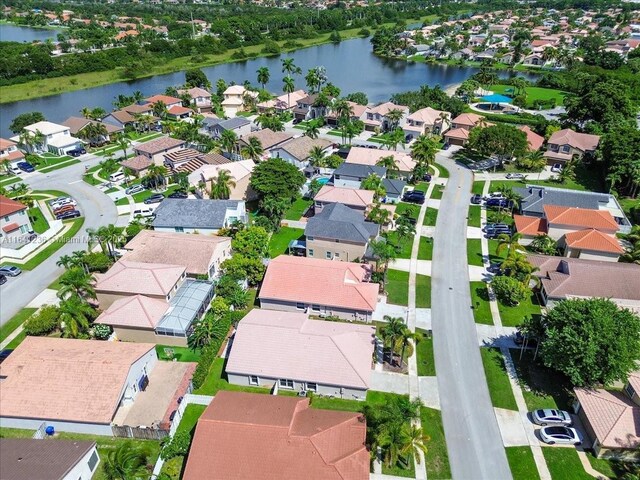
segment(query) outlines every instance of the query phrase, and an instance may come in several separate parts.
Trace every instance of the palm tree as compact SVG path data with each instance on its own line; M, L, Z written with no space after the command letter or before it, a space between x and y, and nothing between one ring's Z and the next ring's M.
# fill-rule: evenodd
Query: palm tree
M153 114L158 117L162 119L164 119L166 116L168 110L166 105L163 101L159 100L155 102L152 108Z
M159 165L152 164L148 167L147 172L146 178L153 183L155 191L159 189L158 188L159 184L164 184L166 175L167 175L168 171L166 167Z
M295 90L295 84L293 80L290 76L288 76L283 79L283 91L288 94L287 95L287 104L291 106L290 98L290 94L294 92Z
M281 60L282 66L282 72L286 74L290 79L293 74L297 74L301 73L301 69L294 64L294 59L292 58L286 58Z
M400 456L413 458L417 464L420 464L421 457L420 453L425 454L427 453L427 448L425 444L431 438L424 434L423 429L411 424L407 425L405 424L400 441L399 450Z
M87 228L86 230L88 237L88 247L90 251L97 243L101 249L104 254L108 254L107 246L101 234L100 229Z
M94 317L95 311L90 305L75 295L61 301L59 307L59 320L63 332L63 336L67 338L76 338L87 331L91 321Z
M434 138L421 134L411 147L411 154L413 158L418 164L431 165L435 160L436 153L438 152L438 145Z
M219 171L217 178L212 178L210 182L210 199L229 199L231 193L231 189L235 187L236 183L228 170L224 169Z
M393 363L393 356L396 350L397 345L397 341L402 335L406 326L403 319L399 317L391 317L386 314L383 318L386 323L381 327L380 332L384 343L390 350L390 356L389 363Z
M73 266L66 271L60 278L59 283L61 287L58 291L58 297L62 299L67 299L74 296L82 300L87 300L88 298L95 299L97 298L93 284L96 278L89 274L82 268L77 266Z
M402 422L390 422L382 425L381 431L378 437L377 443L384 450L383 459L389 468L396 465L400 456L400 451L403 438L405 435L403 431L404 427Z
M371 221L380 225L386 225L390 219L391 213L390 211L386 209L381 207L379 203L376 203L370 211L367 216L367 220Z
M541 253L545 255L553 255L556 251L556 242L552 238L545 234L541 234L536 236L531 242L529 246L531 250Z
M259 161L264 153L264 150L261 143L259 139L253 136L248 138L245 146L241 149L241 153L244 158L249 158L255 161L255 162Z
M234 152L238 140L237 136L234 131L230 130L224 130L221 135L220 140L223 150L231 154Z
M132 96L135 103L137 103L141 102L144 98L144 96L142 92L138 90L134 91Z
M361 188L365 190L370 190L374 191L375 197L384 197L386 193L386 190L384 186L383 181L378 175L372 173L366 178L361 182Z
M387 155L389 156L381 157L380 160L375 165L380 166L386 168L388 173L394 173L398 171L398 167L396 163L395 159L393 155Z
M376 262L376 271L380 271L380 265L384 266L384 270L386 271L389 261L395 259L397 255L396 248L395 250L394 246L384 240L373 240L368 244L371 250L374 258Z
M396 130L400 122L404 116L404 112L402 110L394 108L387 112L386 117L389 122L389 130Z
M265 66L261 67L257 70L257 80L262 86L263 91L265 88L266 83L268 83L270 78L270 72L268 67Z
M496 254L501 255L502 251L507 247L507 257L512 255L516 252L522 248L519 242L522 237L521 233L516 232L511 235L503 234L498 235L497 240L498 240L498 244L496 248Z
M319 127L318 122L314 121L311 121L306 124L305 128L304 135L309 137L310 138L314 139L318 138L319 134Z
M101 227L98 230L106 243L108 249L108 253L111 257L115 257L115 250L125 242L125 239L122 233L122 229L110 223L109 225Z
M109 452L104 461L102 469L107 480L130 480L140 478L147 478L149 473L146 467L147 461L147 454L141 449L130 442L123 442L116 449Z
M325 153L324 149L320 146L316 145L310 150L309 155L309 160L311 165L315 167L326 167L325 157Z
M84 118L89 119L91 116L91 109L87 107L83 107L81 110L81 114Z
M212 314L207 314L200 320L193 323L193 331L187 340L189 348L193 350L204 347L214 341L218 341L223 340L228 332L224 325L220 320L215 318Z
M407 358L411 357L413 353L415 345L420 342L423 338L422 334L418 332L412 332L406 325L402 333L398 338L396 347L401 349L400 357L401 367L404 361L405 353Z
M402 129L397 129L387 133L384 138L383 145L389 149L389 150L393 149L395 150L399 144L404 144L404 140L405 138L404 133Z
M575 174L576 160L571 160L565 164L561 170L558 175L558 179L559 183L563 184L570 180L575 179L576 173Z
M116 138L116 142L119 148L122 150L123 154L123 159L127 159L127 149L131 143L131 141L125 136L121 134Z
M75 263L75 261L72 256L68 255L62 255L56 263L57 267L64 267L62 268L68 269L73 266L77 266Z

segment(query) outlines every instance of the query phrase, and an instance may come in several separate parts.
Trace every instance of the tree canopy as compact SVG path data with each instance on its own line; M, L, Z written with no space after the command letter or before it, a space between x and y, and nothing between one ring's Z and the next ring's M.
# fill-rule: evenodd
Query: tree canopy
M44 115L40 112L29 112L18 115L14 118L9 127L10 131L15 134L19 134L27 126L41 121L45 121Z
M264 162L259 163L254 169L250 183L252 188L262 197L273 197L287 199L293 199L298 193L305 181L304 175L293 165L280 158L272 158Z
M471 130L469 137L469 142L468 147L484 156L496 155L506 158L516 157L517 158L521 157L528 152L528 143L526 135L524 132L512 126L504 124L498 124L484 128L477 127Z

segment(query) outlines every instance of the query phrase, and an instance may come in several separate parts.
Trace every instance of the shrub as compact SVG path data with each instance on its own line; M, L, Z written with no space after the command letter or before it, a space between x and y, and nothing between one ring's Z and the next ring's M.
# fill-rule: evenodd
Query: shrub
M91 252L84 255L84 262L90 272L104 272L110 267L113 262L109 256L101 252Z
M43 307L28 318L23 325L24 330L27 335L36 336L43 336L48 334L55 330L58 327L59 311L58 307L52 305L48 305Z
M194 389L200 388L203 384L209 372L211 365L216 357L217 351L215 344L210 344L202 349L202 353L195 370L192 378L192 382Z
M185 431L177 431L171 439L165 442L164 447L159 454L164 461L179 456L185 456L188 452L191 441L191 435Z
M492 281L491 286L497 298L504 304L510 306L515 306L528 297L529 293L528 287L515 278L504 276L498 276Z
M237 280L242 280L247 279L250 285L255 285L263 279L266 268L261 259L257 258L246 257L239 254L237 254L221 263L221 267L225 274Z
M100 340L104 340L108 339L111 334L111 328L109 325L101 324L95 324L93 327L93 334L96 339Z

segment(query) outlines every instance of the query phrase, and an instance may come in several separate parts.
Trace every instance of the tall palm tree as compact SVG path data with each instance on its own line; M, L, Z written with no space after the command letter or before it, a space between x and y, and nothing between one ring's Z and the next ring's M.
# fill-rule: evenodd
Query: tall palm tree
M159 100L153 104L152 110L154 115L162 119L166 117L168 111L167 106L163 101Z
M259 139L253 136L248 139L246 146L241 149L241 153L244 158L249 158L255 161L255 162L259 161L264 153L264 150L261 143Z
M424 434L422 428L421 428L411 424L404 426L400 440L399 451L400 456L412 458L419 465L421 457L420 453L425 454L427 453L427 448L425 444L430 438Z
M207 314L200 320L193 323L193 330L187 340L189 348L193 350L204 347L214 341L219 341L224 339L227 333L227 330L222 322L214 317L213 314Z
M398 167L396 163L395 159L393 155L389 155L387 156L381 157L379 161L375 165L380 166L386 168L388 173L395 173L398 171Z
M400 356L400 361L402 366L405 356L410 357L413 353L415 346L421 341L423 337L421 333L417 332L412 332L406 325L404 329L401 333L396 342L401 351Z
M403 111L399 109L392 109L385 115L388 120L390 124L389 130L394 130L398 128L399 124L402 119L404 115Z
M228 170L224 169L219 171L217 178L212 178L210 182L210 199L229 199L231 193L231 189L235 187L236 183Z
M155 190L158 190L159 185L164 184L166 175L167 175L168 171L166 167L159 165L152 164L147 170L146 178L152 182Z
M146 467L147 461L147 454L140 448L136 446L131 442L126 442L119 445L116 449L109 452L104 461L102 469L107 480L131 480L139 478L147 478L149 473Z
M434 138L421 134L411 147L411 154L413 158L418 164L431 165L435 160L436 153L438 152L438 145Z
M522 234L517 232L516 232L511 235L503 234L498 235L497 240L498 240L498 244L496 248L496 254L500 256L502 252L506 247L507 251L507 257L512 255L522 248L519 242L522 238Z
M89 119L91 116L91 109L88 107L83 107L81 110L81 114L84 118Z
M282 66L282 72L286 74L290 79L293 74L300 74L301 72L300 67L296 66L293 58L286 58L281 60Z
M381 431L378 437L378 444L383 450L383 459L389 468L397 464L401 453L400 451L403 444L403 437L405 437L403 422L390 422L382 425Z
M317 121L311 121L306 124L305 128L304 135L309 137L310 138L314 139L318 138L320 132L319 131L319 126Z
M122 232L122 228L117 227L113 224L110 224L99 228L99 232L106 243L108 249L108 253L111 257L115 257L115 250L125 242L125 238Z
M403 319L399 317L391 317L386 314L383 318L386 323L381 327L380 332L385 346L390 349L390 354L389 363L393 363L393 356L396 351L397 343L398 338L402 335L406 326Z
M235 151L238 139L236 134L231 130L224 130L221 135L220 140L223 150L231 154Z
M76 266L75 261L72 256L68 255L62 255L55 264L59 267L62 267L66 269L68 269L74 266Z
M374 191L374 196L377 198L385 196L386 190L384 186L383 181L379 176L373 173L366 178L361 182L361 188L365 190L369 190Z
M287 104L291 106L290 98L290 94L294 92L295 90L295 84L293 79L289 76L288 76L283 79L283 91L288 94L287 95Z
M91 275L86 273L83 268L74 266L67 270L60 278L59 283L61 287L58 291L58 298L65 299L75 296L82 300L93 299L97 298L95 290L93 286L96 278Z
M322 167L326 166L325 157L325 153L324 149L320 146L313 146L309 153L309 160L312 166L318 167Z
M116 137L116 142L118 146L122 151L123 155L122 159L126 159L127 155L127 149L131 143L131 141L125 136L121 134Z
M64 337L69 338L76 338L87 331L91 321L94 317L95 311L89 304L81 300L80 297L72 296L61 301L59 307L59 319Z
M270 72L268 67L265 66L261 67L257 70L257 80L262 86L263 91L265 88L266 83L268 83L270 78Z
M380 271L380 267L383 266L385 271L386 271L389 261L395 259L397 255L397 253L393 245L383 240L374 240L369 243L369 246L373 254L374 258L376 262L376 271Z

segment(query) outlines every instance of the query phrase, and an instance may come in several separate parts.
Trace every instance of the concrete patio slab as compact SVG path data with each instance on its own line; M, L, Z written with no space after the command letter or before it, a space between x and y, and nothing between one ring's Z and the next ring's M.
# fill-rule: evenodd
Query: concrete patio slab
M468 270L469 268L469 275L470 281L484 281L488 278L492 276L492 275L488 273L484 267L472 265L469 265Z
M433 376L423 376L418 378L419 384L419 396L425 405L427 407L440 410L440 401L437 381L437 377Z
M372 315L372 321L383 321L385 315L393 317L397 317L406 318L407 314L407 307L403 306L390 304L386 303L386 297L378 302L375 310Z
M499 408L494 408L503 442L504 447L529 445L529 440L518 411Z
M432 324L431 309L427 308L416 308L416 327L425 330L432 330Z
M372 390L405 395L409 393L409 375L403 374L375 370L371 371L370 388Z

